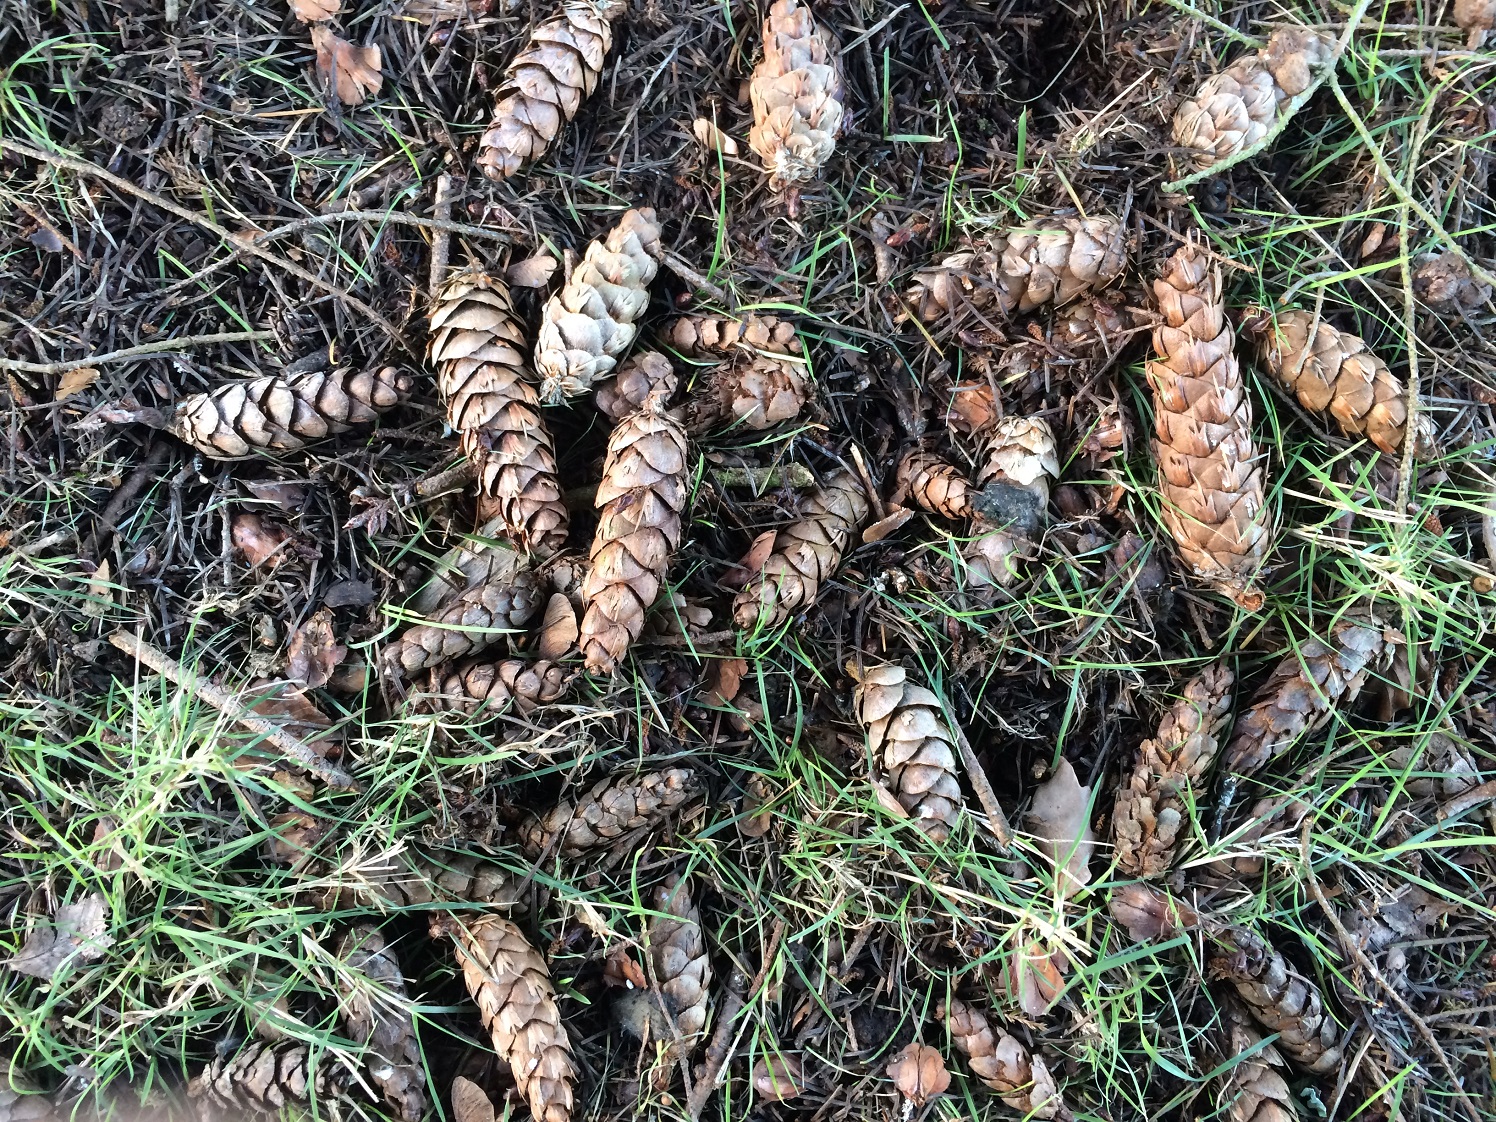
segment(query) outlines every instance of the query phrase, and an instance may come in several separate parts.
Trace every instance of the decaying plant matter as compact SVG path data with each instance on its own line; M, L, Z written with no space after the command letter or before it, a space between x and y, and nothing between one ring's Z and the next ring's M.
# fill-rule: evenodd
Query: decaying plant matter
M318 905L327 912L348 908L409 908L441 901L458 901L519 910L521 885L505 868L468 854L436 851L426 852L408 848L391 855L381 856L338 871L335 883L318 892Z
M656 826L698 793L693 772L679 768L635 775L619 775L602 780L582 794L562 801L545 814L528 818L518 829L519 842L531 857L546 855L574 858L595 849L606 848L633 830Z
M432 620L409 628L384 653L384 663L391 673L407 675L477 653L501 641L506 633L521 629L534 620L544 606L546 595L533 569L521 568L510 579L489 581L466 590Z
M804 0L775 0L763 23L763 57L754 70L748 87L755 119L748 138L749 145L762 162L772 190L784 191L814 179L833 154L844 116L842 73L836 43L816 22Z
M655 889L652 902L653 910L661 914L651 919L648 932L648 949L657 985L666 1010L673 1020L688 1051L705 1029L712 974L698 908L693 900L689 879L673 876Z
M1294 1122L1299 1116L1291 1089L1276 1069L1286 1065L1274 1045L1262 1045L1262 1037L1244 1009L1234 999L1223 1004L1223 1018L1226 1023L1226 1038L1221 1053L1223 1061L1241 1057L1217 1082L1217 1100L1227 1122Z
M426 1108L424 1070L411 1012L406 1006L405 981L396 957L377 928L363 924L350 930L339 947L339 956L349 971L362 977L363 983L340 975L339 983L344 1031L351 1040L370 1046L369 1075L402 1122L419 1122Z
M1193 162L1203 170L1261 142L1275 125L1286 101L1305 92L1332 56L1332 38L1303 28L1281 28L1273 33L1265 47L1254 54L1244 55L1204 82L1197 93L1180 104L1173 119L1173 135L1177 145L1193 151Z
M1010 584L1020 576L1017 562L1032 553L1033 544L1047 518L1051 481L1059 477L1059 467L1055 438L1047 421L1038 417L1007 416L997 421L983 435L982 457L976 480L979 492L969 501L981 531L962 550L968 564L968 581L977 588Z
M633 342L637 329L635 323L649 304L648 287L655 277L663 250L654 210L642 208L627 211L603 240L593 240L561 290L546 303L535 349L535 368L541 379L540 396L549 405L589 392L594 383L611 372Z
M1183 246L1170 257L1154 287L1162 319L1152 335L1156 356L1147 362L1147 376L1154 393L1156 442L1163 502L1162 516L1184 559L1197 575L1222 587L1249 611L1260 605L1261 597L1251 584L1270 547L1270 513L1265 500L1262 461L1251 436L1252 409L1234 352L1232 329L1226 317L1218 270L1197 247Z
M1027 1117L1049 1120L1066 1114L1057 1086L1042 1058L1031 1053L1027 1047L1009 1033L996 1034L984 1014L974 1006L953 998L939 1013L950 1031L952 1044L966 1059L972 1073L1010 1108Z
M959 823L963 808L958 772L956 741L945 719L939 698L931 690L911 682L903 667L887 664L866 669L861 675L853 700L857 716L867 736L870 751L884 772L888 788L923 832L936 841L945 841Z
M421 699L424 706L437 711L457 711L472 715L497 716L511 709L523 717L537 707L558 700L568 682L565 668L544 659L529 662L519 659L504 659L494 661L478 661L432 670L430 690Z
M40 1093L31 1079L7 1057L0 1056L0 1122L48 1122L55 1117L54 1105L49 1097Z
M1490 31L1496 26L1496 0L1455 0L1454 9L1454 17L1457 25L1468 33L1468 48L1475 51L1481 47Z
M995 312L1002 315L1026 314L1047 303L1066 304L1086 293L1101 288L1120 276L1127 262L1125 233L1120 221L1107 217L1083 218L1074 216L1041 218L975 243L972 249L948 255L936 265L917 273L905 299L920 321L931 325L968 307L978 312Z
M535 1122L570 1122L576 1073L570 1040L561 1019L555 991L544 959L514 923L493 915L439 915L432 920L433 934L447 934L453 939L464 980L499 1057L509 1065L520 1094L527 1099Z
M392 366L366 371L311 372L287 378L268 376L228 383L208 392L191 395L178 403L165 428L203 454L213 458L239 458L263 451L277 453L299 450L309 443L372 422L408 396L413 382L409 375Z
M1241 927L1227 927L1218 933L1218 947L1210 961L1211 974L1231 982L1256 1021L1279 1035L1277 1046L1295 1065L1308 1072L1322 1075L1338 1066L1342 1053L1340 1028L1326 1011L1316 984L1291 969L1281 954L1260 936Z
M675 391L675 378L662 376L641 407L618 424L609 440L602 478L595 500L600 515L581 592L586 609L581 622L579 643L589 673L610 674L633 641L643 632L646 613L658 596L671 558L680 543L686 497L687 439L682 423L665 409L666 399Z
M1232 674L1225 666L1212 666L1187 683L1180 698L1163 717L1156 737L1143 741L1135 768L1118 790L1113 813L1114 840L1119 868L1130 876L1149 878L1165 875L1171 866L1193 795L1198 793L1218 751L1217 736L1229 715Z
M480 140L477 163L487 177L498 181L515 174L526 164L540 157L597 87L612 40L612 23L628 6L618 0L565 0L561 12L532 27L529 41L511 61L496 95L494 119Z
M905 454L898 465L896 479L898 496L905 496L927 511L956 520L968 518L971 513L972 484L960 469L935 453L916 447Z
M759 572L755 573L734 599L734 620L740 628L776 627L816 601L822 583L835 571L854 532L870 512L862 484L853 473L840 468L826 477L823 487L800 498L796 520L776 533L771 551Z
M308 1107L315 1101L319 1104L331 1104L342 1092L347 1083L347 1073L329 1051L320 1055L313 1075L309 1048L305 1043L289 1040L274 1042L256 1039L248 1041L234 1056L216 1058L188 1085L189 1096L219 1110L260 1113L277 1113L291 1106Z

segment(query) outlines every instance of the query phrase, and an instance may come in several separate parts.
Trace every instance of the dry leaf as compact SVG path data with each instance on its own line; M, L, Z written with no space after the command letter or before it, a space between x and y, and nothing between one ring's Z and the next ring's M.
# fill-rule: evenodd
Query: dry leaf
M74 903L59 907L50 922L39 922L33 927L20 951L5 963L12 971L50 981L65 963L74 957L85 962L94 961L102 957L114 940L107 934L108 907L102 894L96 892Z
M337 15L341 7L341 0L290 0L290 8L294 17L301 22L313 23L330 19Z
M298 811L280 813L272 818L268 825L272 835L265 843L265 854L271 860L294 868L303 864L310 858L312 849L325 833L325 825L310 814Z
M62 401L86 390L98 379L100 372L98 368L85 366L71 369L63 374L54 395L54 401Z
M371 94L378 94L382 87L381 54L378 46L358 48L319 24L311 29L312 44L316 52L316 70L343 105L358 106Z
M371 582L347 579L338 581L331 585L323 596L323 604L329 608L356 607L366 607L374 601L376 593Z
M117 840L91 858L91 863L96 870L102 873L118 871L124 865L124 854ZM108 841L119 828L119 820L109 816L99 818L95 825L91 840L93 845L99 846Z
M781 1102L796 1097L801 1093L804 1082L800 1060L795 1056L771 1055L759 1059L754 1066L752 1076L754 1091L761 1100L769 1102Z
M45 226L40 226L27 235L27 240L36 248L45 252L58 253L65 249L65 244L55 229Z
M895 1056L886 1071L901 1093L919 1107L946 1091L950 1084L951 1077L939 1052L929 1046L911 1043Z
M603 977L606 983L616 987L626 986L641 989L647 988L648 984L647 976L641 965L634 957L627 946L620 945L605 958Z
M103 558L86 584L86 598L82 604L83 614L92 618L103 618L113 608L113 590L110 585L111 569L108 558Z
M987 382L960 382L951 388L946 423L951 430L963 435L971 435L996 423L999 415L996 408L992 388Z
M322 607L291 635L288 647L287 677L309 688L319 688L327 683L334 669L347 656L347 647L337 643L334 633L332 610Z
M252 567L259 567L266 564L277 565L287 557L291 536L285 528L268 521L258 514L249 512L235 515L231 524L231 537L234 545L246 558Z
M1033 1017L1044 1016L1063 993L1067 985L1048 945L1043 940L1033 940L1011 953L1007 965L1007 981L1010 994L1024 1012Z
M575 608L568 597L560 593L554 593L548 601L540 631L537 646L538 658L558 662L574 649L579 633L579 627Z
M777 531L771 529L764 532L755 538L748 551L721 579L720 583L725 587L731 589L741 589L751 580L760 574L766 562L772 554Z
M768 780L761 774L754 774L746 781L742 807L742 815L738 822L738 829L745 837L754 838L765 836L772 827L772 810L770 806L776 795Z
M513 264L507 269L506 278L511 286L525 288L542 288L548 283L558 267L558 260L549 254L540 253Z
M730 156L738 156L739 146L733 138L725 133L713 122L704 118L697 118L693 123L692 130L695 137L706 149Z
M1199 918L1196 912L1163 892L1144 884L1131 884L1114 888L1109 899L1109 907L1112 917L1126 928L1133 941L1141 943L1156 938L1171 938L1198 923Z
M706 685L698 695L698 699L704 704L712 706L726 706L732 704L739 692L742 679L747 672L748 666L746 660L737 658L715 660L711 664Z
M1056 867L1064 898L1069 898L1081 890L1090 880L1089 863L1096 841L1090 826L1090 807L1091 789L1080 784L1071 764L1063 758L1052 776L1037 789L1025 820L1025 827L1037 840L1040 850L1048 855Z
M251 684L243 698L250 712L272 722L284 731L304 743L320 755L324 755L342 735L332 733L332 720L311 703L297 684L284 680L260 680Z
M478 1084L462 1076L456 1076L453 1081L451 1092L452 1108L455 1122L494 1122L496 1116L494 1106L488 1096Z
M911 507L897 507L884 517L865 528L862 533L862 540L866 545L881 541L895 532L913 518L917 511Z

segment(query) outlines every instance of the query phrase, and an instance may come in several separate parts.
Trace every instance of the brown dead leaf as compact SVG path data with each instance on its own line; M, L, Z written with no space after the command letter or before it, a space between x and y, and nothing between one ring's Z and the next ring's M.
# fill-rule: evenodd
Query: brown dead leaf
M912 1042L895 1056L885 1071L900 1092L918 1108L947 1090L951 1081L951 1077L939 1052L928 1046Z
M515 263L507 269L506 278L511 286L526 288L541 288L547 284L559 266L557 259L549 254L540 253Z
M702 118L695 118L692 127L693 135L706 149L728 156L736 156L740 153L737 141L725 133L712 121Z
M560 593L553 593L547 603L537 643L537 653L540 658L555 661L563 658L572 651L579 635L579 628L575 608L568 597Z
M741 589L755 576L759 574L772 552L777 531L767 530L755 538L748 551L719 581L723 586L730 589Z
M278 565L289 555L290 533L283 527L268 521L257 513L245 512L234 516L231 525L231 537L234 545L246 558L252 567L271 566Z
M292 634L288 646L287 677L309 688L319 688L328 682L334 669L347 655L347 648L336 641L333 626L333 614L329 608L321 608Z
M100 959L114 940L107 934L109 910L103 894L95 892L74 903L60 906L50 921L40 921L33 927L20 951L5 963L12 971L45 980L52 980L65 965L74 959L89 962Z
M108 557L101 560L86 585L86 597L81 606L84 615L98 619L107 615L113 606L113 589L110 583L111 569Z
M801 1095L804 1084L801 1062L798 1057L791 1055L769 1055L759 1059L754 1066L752 1076L754 1091L761 1100L768 1102L783 1102Z
M946 415L947 426L953 431L962 435L970 435L991 425L999 418L991 385L984 381L972 381L955 384L951 389L949 408Z
M915 516L916 510L911 507L899 507L894 509L884 517L865 528L862 533L863 544L872 544L883 540L898 530Z
M117 840L109 844L107 849L102 847L119 830L119 821L115 818L107 816L100 818L95 825L91 840L92 844L100 849L91 859L91 863L96 870L102 873L117 872L124 865L124 855Z
M770 806L777 794L765 776L755 773L746 781L742 807L743 815L738 822L738 831L748 838L762 837L768 833L772 825L772 810Z
M314 23L331 19L339 13L341 6L341 0L290 0L290 9L294 17L301 22Z
M271 860L294 868L304 864L310 859L312 850L325 833L326 825L308 813L297 811L289 811L277 815L267 824L272 836L265 841L265 854Z
M451 1101L455 1122L494 1122L496 1116L493 1104L484 1090L475 1082L459 1075L452 1080Z
M86 366L74 368L65 372L60 379L53 401L62 401L86 390L98 379L101 371L97 368Z
M715 660L711 662L706 685L698 695L698 700L705 705L716 706L730 706L738 696L742 679L747 672L748 666L746 660L737 658Z
M603 976L605 984L616 987L631 986L640 989L647 989L648 983L646 974L627 946L620 946L606 956L604 965Z
M1142 943L1157 938L1169 939L1196 925L1200 921L1197 913L1162 891L1143 884L1131 884L1113 888L1109 900L1109 909L1113 919L1126 928L1131 939L1135 942Z
M370 95L377 95L382 88L381 55L379 46L357 47L333 33L330 29L318 24L311 28L312 45L316 53L317 72L343 105L358 106Z
M341 738L341 734L332 732L333 721L307 699L299 684L283 680L260 680L251 685L243 698L250 712L271 722L321 755L325 755Z
M1033 1017L1043 1016L1059 999L1066 987L1063 975L1048 944L1041 940L1033 940L1015 950L1009 957L1006 968L1006 976L1009 993L1024 1012Z
M1090 881L1089 862L1097 842L1090 826L1091 789L1080 784L1072 766L1063 758L1053 774L1036 792L1025 820L1025 827L1035 838L1041 851L1047 854L1055 866L1063 897L1068 898L1079 892Z

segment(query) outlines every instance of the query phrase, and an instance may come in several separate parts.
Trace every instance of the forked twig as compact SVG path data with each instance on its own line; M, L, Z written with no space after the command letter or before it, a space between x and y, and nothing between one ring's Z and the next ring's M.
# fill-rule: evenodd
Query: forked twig
M731 991L718 1010L718 1022L704 1056L701 1076L689 1090L687 1102L687 1115L695 1122L699 1119L706 1102L718 1084L722 1072L732 1054L733 1022L748 1000L760 990L777 955L778 948L786 927L786 921L782 918L775 921L759 970L746 992L748 998Z

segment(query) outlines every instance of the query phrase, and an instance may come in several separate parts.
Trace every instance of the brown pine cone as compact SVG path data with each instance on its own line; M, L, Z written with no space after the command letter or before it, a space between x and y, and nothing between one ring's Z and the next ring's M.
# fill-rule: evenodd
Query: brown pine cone
M776 627L815 602L822 583L834 573L855 531L868 515L869 507L862 484L853 473L840 469L827 476L823 489L802 496L798 504L797 520L777 532L771 553L760 572L755 573L734 599L734 620L739 628Z
M1151 878L1166 875L1173 862L1193 790L1197 796L1218 750L1217 737L1229 715L1233 674L1223 666L1210 667L1187 683L1181 697L1163 717L1156 737L1141 743L1138 762L1129 778L1118 788L1113 814L1114 839L1119 868L1129 876Z
M613 377L599 384L595 392L594 399L599 411L617 423L642 407L652 391L668 379L673 386L677 378L669 359L659 352L647 350L631 355L619 365Z
M1317 72L1329 62L1333 47L1331 37L1300 28L1283 28L1275 31L1262 51L1239 57L1223 71L1206 79L1197 93L1180 104L1173 119L1173 138L1179 146L1192 150L1195 167L1204 170L1262 141L1274 125L1285 102L1309 89Z
M771 316L750 313L742 318L720 315L697 314L682 316L668 323L660 336L661 342L679 352L683 357L701 360L726 359L740 356L743 352L785 355L801 355L803 348L793 323Z
M579 646L590 674L609 674L643 630L647 611L659 595L670 560L681 541L683 509L687 498L687 437L679 419L665 411L663 401L675 390L675 378L662 379L640 410L622 420L610 436L602 477L595 501L600 513L581 594L586 607L580 626Z
M842 73L835 40L818 26L808 7L799 0L774 0L763 25L764 54L751 76L749 91L755 121L747 139L750 147L762 162L772 190L781 192L814 179L833 154L844 116Z
M335 882L319 889L314 898L323 911L353 909L406 909L444 900L493 905L518 915L524 909L518 881L504 868L475 856L461 853L407 849L338 871Z
M612 23L627 7L617 0L565 0L560 13L532 27L529 41L511 61L496 95L494 119L479 141L478 165L489 179L502 180L517 173L526 163L539 159L596 88L612 41Z
M328 1105L340 1096L347 1084L347 1073L329 1051L319 1055L315 1076L310 1072L309 1046L296 1040L284 1040L273 1043L256 1039L249 1042L234 1057L218 1057L188 1084L188 1095L220 1110L275 1114L290 1106L311 1106L314 1097L320 1103Z
M946 840L957 826L963 809L954 738L946 722L939 698L931 691L908 681L905 669L895 665L879 665L863 672L854 695L854 708L867 736L870 751L885 773L889 789L922 831L937 842Z
M1316 984L1291 969L1281 954L1259 936L1241 927L1231 926L1218 933L1219 946L1209 962L1212 975L1231 982L1254 1018L1269 1030L1280 1034L1276 1045L1297 1066L1312 1074L1324 1074L1337 1068L1342 1055L1341 1030L1325 1009Z
M534 859L546 854L564 858L577 857L595 849L608 847L628 832L662 823L672 812L696 796L698 789L693 772L687 769L670 769L651 773L621 775L602 780L581 795L561 801L543 816L531 816L518 829L519 844Z
M1275 1069L1284 1066L1283 1058L1272 1044L1264 1045L1246 1010L1235 1000L1224 1003L1223 1016L1228 1029L1220 1057L1225 1062L1237 1060L1217 1081L1217 1099L1224 1122L1296 1122L1299 1116L1294 1097L1286 1081Z
M338 955L352 976L339 974L340 1008L346 1037L369 1047L368 1073L402 1122L419 1122L425 1110L424 1071L402 973L397 958L376 927L361 925L350 930L340 944Z
M56 1117L53 1104L48 1096L41 1094L27 1074L15 1066L12 1060L7 1057L0 1057L0 1122L52 1122Z
M924 509L951 519L961 520L970 516L972 485L963 472L940 456L917 447L907 452L898 465L896 480L899 495L906 496Z
M432 933L451 936L467 987L499 1057L509 1065L519 1092L527 1099L535 1122L571 1122L576 1071L568 1035L562 1023L554 989L543 957L512 922L493 915L438 915L432 919Z
M540 396L545 403L553 405L590 391L595 382L608 374L632 344L637 330L635 323L649 305L648 287L656 275L663 251L654 210L642 208L626 211L604 240L593 240L563 288L546 303L535 349L535 368L541 379Z
M653 892L653 909L663 915L651 919L648 934L648 947L657 984L665 1006L689 1050L705 1028L712 973L698 910L691 896L691 886L687 879L672 876Z
M801 362L760 355L746 355L706 372L699 388L685 406L688 430L698 434L727 427L758 431L797 419L810 400L811 394Z
M268 376L222 385L211 391L192 395L179 402L165 429L208 457L223 459L246 457L257 451L284 452L299 450L309 443L374 421L409 395L413 379L393 366L365 372L311 372L286 379Z
M1471 314L1490 301L1492 293L1491 287L1475 278L1466 259L1450 249L1441 252L1421 254L1415 259L1411 280L1414 294L1432 310L1443 315Z
M1454 18L1457 25L1468 33L1468 46L1470 50L1477 50L1482 46L1488 33L1496 26L1496 0L1455 0L1454 9Z
M430 622L416 625L408 629L385 650L383 657L387 671L393 675L407 675L480 652L501 641L507 633L523 629L539 615L547 597L536 574L530 569L521 569L510 580L489 582L467 589Z
M1001 527L978 534L964 548L969 586L978 589L1013 583L1020 576L1017 561L1032 555L1034 543L1047 519L1051 480L1058 478L1059 470L1055 437L1047 421L1038 417L1005 416L984 433L982 459L975 481L979 489L968 502L980 527Z
M564 693L568 678L564 668L544 659L528 662L518 658L493 661L479 661L432 670L429 692L419 698L422 707L432 711L456 711L486 718L498 716L511 708L521 716L528 715L538 707L555 701Z
M1158 356L1147 363L1147 375L1154 393L1156 443L1163 503L1162 516L1188 565L1202 578L1218 584L1250 611L1261 605L1261 596L1251 584L1271 545L1270 513L1265 500L1262 460L1251 436L1252 410L1234 353L1232 330L1226 318L1218 269L1194 246L1184 246L1170 258L1154 287L1163 319L1154 331L1153 344Z
M1289 750L1303 735L1328 721L1337 705L1348 705L1357 697L1370 671L1386 662L1393 650L1383 630L1372 622L1347 619L1334 625L1330 645L1312 637L1294 646L1257 693L1251 707L1238 718L1223 758L1223 768L1237 780L1252 774Z
M1041 1057L1032 1054L1026 1046L1005 1031L999 1039L982 1011L953 997L938 1013L950 1030L952 1044L965 1058L973 1074L1009 1107L1028 1117L1046 1120L1069 1117L1054 1080Z

